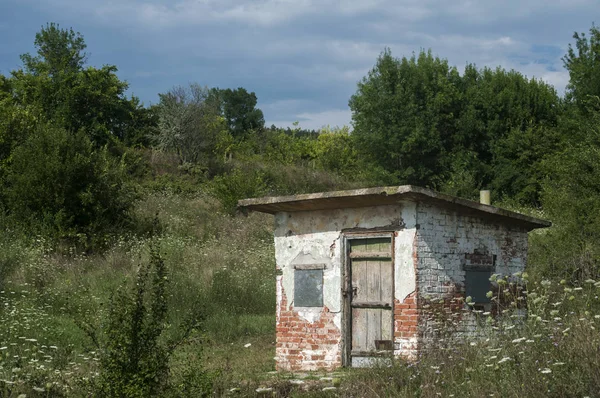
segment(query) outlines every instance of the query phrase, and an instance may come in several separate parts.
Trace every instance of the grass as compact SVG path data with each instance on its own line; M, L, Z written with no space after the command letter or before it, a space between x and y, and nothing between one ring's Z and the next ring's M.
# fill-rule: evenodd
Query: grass
M556 281L528 281L525 295L529 311L528 319L517 322L508 315L504 323L496 322L483 313L479 337L464 341L451 341L422 353L417 363L395 362L390 367L345 370L338 390L322 392L321 373L309 374L302 388L289 381L299 375L274 373L275 288L271 216L259 214L229 216L222 211L217 201L199 190L172 191L151 189L133 211L139 229L130 234L114 238L105 253L88 255L65 250L55 251L42 239L15 238L8 230L0 235L0 397L18 397L21 393L31 397L90 396L94 390L94 380L98 377L101 351L94 340L94 332L102 329L111 295L120 285L131 285L140 264L147 261L150 242L157 244L169 270L169 313L167 337L175 337L189 314L199 305L204 316L198 329L175 350L170 362L171 381L181 396L198 396L189 387L209 380L215 395L254 396L258 387L271 387L276 396L415 397L453 396L458 397L570 397L599 396L600 386L600 283L590 280L577 285Z
M121 284L131 284L140 264L148 260L148 248L151 241L156 242L170 272L169 333L174 335L194 305L201 304L204 317L199 331L176 350L171 366L175 381L182 378L177 373L187 368L191 358L205 357L201 363L210 371L221 370L221 384L249 380L250 376L274 369L274 259L269 217L260 214L232 217L220 212L217 202L199 192L183 194L168 192L151 192L135 209L135 217L154 226L145 233L118 237L104 253L91 255L51 251L42 239L28 241L11 239L9 232L0 237L0 263L4 273L0 307L0 396L16 396L22 393L37 395L35 387L55 396L78 394L84 395L90 391L90 382L98 373L98 348L89 333L102 327L111 293ZM248 355L239 360L239 347ZM242 347L249 342L253 345L248 350Z

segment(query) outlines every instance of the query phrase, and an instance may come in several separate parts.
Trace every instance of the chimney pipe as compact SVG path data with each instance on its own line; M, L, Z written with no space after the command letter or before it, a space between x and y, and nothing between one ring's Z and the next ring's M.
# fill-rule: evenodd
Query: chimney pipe
M488 190L481 190L480 193L480 203L483 204L487 205L491 205L490 191Z

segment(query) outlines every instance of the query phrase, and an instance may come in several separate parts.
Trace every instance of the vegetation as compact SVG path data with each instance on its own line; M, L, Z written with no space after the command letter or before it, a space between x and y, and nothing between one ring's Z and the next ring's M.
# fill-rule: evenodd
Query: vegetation
M326 126L318 131L266 127L255 94L243 88L176 87L161 95L159 104L145 108L136 97L126 98L127 83L117 79L115 66L88 67L83 35L50 23L35 36L36 55L22 55L23 67L0 80L0 396L173 396L254 395L258 386L271 385L279 396L333 394L318 388L300 393L283 375L268 376L274 365L274 262L270 216L236 214L236 200L246 197L394 184L419 184L472 199L481 188L490 188L501 206L553 220L553 228L530 234L529 276L523 276L529 318L507 317L502 323L481 312L483 340L449 341L421 356L417 362L347 373L335 393L342 396L595 396L600 389L599 369L600 217L600 90L598 70L600 31L593 25L588 35L578 33L563 60L571 79L564 99L550 85L512 71L466 66L462 73L429 51L398 59L385 49L350 100L355 128Z

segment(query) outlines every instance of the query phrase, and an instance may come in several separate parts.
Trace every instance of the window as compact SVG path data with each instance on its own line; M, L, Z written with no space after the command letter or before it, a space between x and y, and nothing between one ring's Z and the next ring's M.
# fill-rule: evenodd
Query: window
M465 273L465 292L466 296L470 296L475 304L486 304L491 302L490 298L487 297L487 292L493 288L489 279L492 275L492 271L481 271L467 270Z
M465 294L468 298L470 296L475 305L482 304L487 304L492 301L487 297L487 293L492 290L492 284L489 279L495 270L496 262L496 255L490 255L485 252L477 250L473 253L465 254L465 262L463 266L465 273Z
M326 266L323 264L313 264L311 265L296 265L294 273L294 307L323 307L323 270Z

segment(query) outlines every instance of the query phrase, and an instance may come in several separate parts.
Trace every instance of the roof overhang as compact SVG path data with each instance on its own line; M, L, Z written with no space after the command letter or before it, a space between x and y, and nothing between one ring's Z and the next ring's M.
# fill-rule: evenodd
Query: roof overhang
M517 225L529 230L551 226L551 222L500 208L444 194L425 188L408 185L401 186L367 188L361 189L294 195L245 199L238 202L238 208L268 213L308 211L347 208L352 208L396 204L407 200L411 201L431 203L441 207L448 208L464 213L485 218L489 218L509 224Z

